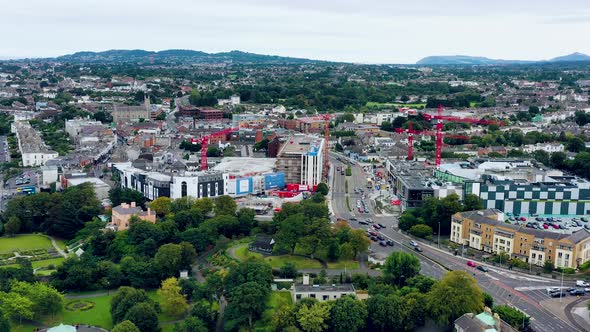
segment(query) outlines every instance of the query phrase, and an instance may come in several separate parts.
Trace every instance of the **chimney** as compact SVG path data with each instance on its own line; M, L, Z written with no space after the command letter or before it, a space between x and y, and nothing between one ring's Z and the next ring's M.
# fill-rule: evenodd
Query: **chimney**
M151 208L148 207L147 210L147 215L150 216L151 214Z
M131 202L131 207L134 208L136 207L136 202Z
M303 285L309 285L309 281L310 277L309 274L303 274Z
M501 323L501 319L497 313L494 313L493 316L495 324L495 329L498 331L496 332L501 332L502 325Z
M129 204L125 203L121 203L121 207L125 209L128 209L129 208Z

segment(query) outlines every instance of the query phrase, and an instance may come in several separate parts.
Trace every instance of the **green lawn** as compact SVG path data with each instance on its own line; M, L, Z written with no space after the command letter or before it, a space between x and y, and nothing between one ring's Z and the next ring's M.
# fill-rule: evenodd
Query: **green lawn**
M355 270L360 268L359 263L358 261L352 260L342 260L334 262L329 262L327 263L328 267L328 269L340 269Z
M28 235L20 235L13 237L0 237L0 252L9 252L17 250L44 249L53 248L50 239L45 236L30 234Z
M33 269L34 269L47 266L52 265L58 266L62 264L65 259L63 257L60 257L56 258L38 261L33 261L32 264Z
M97 292L73 293L69 295L87 295L89 297L75 300L83 300L95 302L95 306L91 309L84 311L71 311L64 309L62 313L56 316L55 319L47 318L41 323L51 326L58 325L61 323L72 325L79 323L97 326L110 330L113 326L110 314L110 302L116 291L111 291L109 295L104 295L96 297L91 296ZM19 326L13 326L12 331L19 332L31 332L36 326L29 324L24 324ZM160 323L166 323L177 319L161 313L158 317ZM148 296L152 299L159 301L159 297L155 290L148 292ZM172 331L173 324L163 326L163 331ZM70 301L75 301L72 299L65 299L66 304Z
M281 268L285 262L289 262L294 263L297 269L308 269L312 268L316 269L320 269L323 267L319 261L305 257L289 255L271 256L264 256L260 254L249 251L247 245L241 245L236 248L235 253L236 258L241 261L246 259L250 257L262 258L271 265L272 268Z
M284 303L288 304L292 304L292 299L290 291L273 291L270 296L266 303L267 309L263 312L260 320L256 322L256 331L272 331L271 325L272 321L272 317L274 316L276 308L277 308Z
M423 108L427 105L424 103L406 103L408 104L400 103L388 103L370 102L366 102L366 107L370 108L391 107L399 107L419 108Z

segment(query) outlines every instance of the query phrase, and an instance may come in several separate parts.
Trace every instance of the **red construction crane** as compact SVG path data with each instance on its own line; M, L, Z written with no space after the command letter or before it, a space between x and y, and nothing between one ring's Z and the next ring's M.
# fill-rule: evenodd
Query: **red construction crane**
M433 119L437 120L436 125L436 142L435 163L437 168L440 168L441 160L443 140L444 133L443 132L443 121L453 122L470 123L474 124L497 125L502 125L504 123L493 120L478 119L468 118L464 118L449 116L442 116L442 105L439 104L438 111L438 115L422 114L429 121Z
M437 132L430 130L419 131L413 129L413 125L411 121L408 122L409 129L397 128L395 129L397 133L408 133L408 153L407 160L413 160L413 135L432 136L437 136ZM442 133L442 136L450 138L463 139L468 140L469 138L468 136L451 134L446 133ZM441 142L442 145L442 139Z
M226 136L231 133L239 130L238 126L233 128L229 128L203 136L196 138L192 138L191 141L192 144L201 144L201 170L203 171L207 170L208 166L207 161L207 152L209 140L212 138Z

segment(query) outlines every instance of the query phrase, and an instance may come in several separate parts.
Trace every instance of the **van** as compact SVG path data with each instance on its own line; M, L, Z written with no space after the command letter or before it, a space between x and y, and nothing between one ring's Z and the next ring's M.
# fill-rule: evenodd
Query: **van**
M589 287L590 285L588 282L581 280L577 280L576 282L576 286L579 287Z

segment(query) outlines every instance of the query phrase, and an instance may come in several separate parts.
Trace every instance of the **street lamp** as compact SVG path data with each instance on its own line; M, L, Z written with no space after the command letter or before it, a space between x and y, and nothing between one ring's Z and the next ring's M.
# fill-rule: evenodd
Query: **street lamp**
M438 239L437 241L438 245L439 250L440 248L440 221L438 221Z

